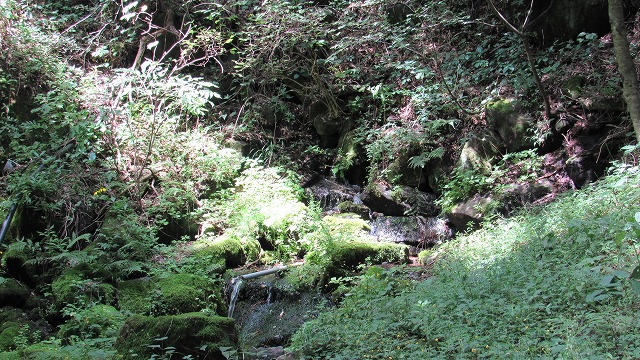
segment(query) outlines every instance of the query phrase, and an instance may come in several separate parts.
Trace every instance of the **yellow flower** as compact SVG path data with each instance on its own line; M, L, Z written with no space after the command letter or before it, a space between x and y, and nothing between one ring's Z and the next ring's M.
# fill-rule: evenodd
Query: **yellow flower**
M474 353L475 353L478 351L474 348L473 348L470 350Z

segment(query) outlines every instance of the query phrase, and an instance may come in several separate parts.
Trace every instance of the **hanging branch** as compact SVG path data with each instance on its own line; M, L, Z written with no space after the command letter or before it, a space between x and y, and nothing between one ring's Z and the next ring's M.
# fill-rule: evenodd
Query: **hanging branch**
M547 93L543 85L535 64L535 60L526 34L524 30L529 24L530 15L531 15L533 7L533 0L531 1L531 5L527 13L525 20L520 29L517 28L507 20L505 16L498 10L492 0L487 0L488 5L497 16L501 22L523 42L524 49L534 80L539 91L545 107L545 118L549 119L553 117L551 110L549 98Z
M147 45L161 35L165 35L169 32L180 38L181 34L175 26L175 14L173 10L167 9L165 17L163 27L161 27L157 30L151 33L144 35L140 40L137 54L131 69L138 69L142 61L144 54L147 49ZM150 27L154 26L150 23Z

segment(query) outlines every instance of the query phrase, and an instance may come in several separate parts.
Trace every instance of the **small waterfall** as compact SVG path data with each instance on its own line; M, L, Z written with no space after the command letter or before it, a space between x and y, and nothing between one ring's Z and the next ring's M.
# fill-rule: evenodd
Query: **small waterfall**
M228 318L232 318L239 293L241 286L243 282L243 278L239 277L234 285L231 295L229 304L228 313Z

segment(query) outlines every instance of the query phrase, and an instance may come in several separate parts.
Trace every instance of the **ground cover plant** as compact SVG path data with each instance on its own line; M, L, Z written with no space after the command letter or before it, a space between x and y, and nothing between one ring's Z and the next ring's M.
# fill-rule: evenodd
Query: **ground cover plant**
M566 195L556 202L542 208L531 208L517 216L486 224L481 230L458 238L424 254L424 261L430 268L430 277L421 281L409 281L403 271L376 271L363 275L337 308L323 313L316 319L307 323L294 337L292 348L305 358L351 359L356 358L388 359L445 358L549 358L637 358L640 354L638 343L638 296L635 270L639 263L637 254L640 231L639 187L640 171L637 167L620 167L613 170L610 176L596 185Z

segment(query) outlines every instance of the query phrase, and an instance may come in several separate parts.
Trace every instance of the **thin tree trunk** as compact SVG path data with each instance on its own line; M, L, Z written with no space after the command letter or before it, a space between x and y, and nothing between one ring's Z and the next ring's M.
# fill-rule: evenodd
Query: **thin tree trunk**
M636 138L640 141L640 89L636 70L634 62L630 52L628 39L624 21L624 16L622 4L622 0L608 0L608 9L614 47L615 56L618 64L618 69L622 77L623 83L623 95L627 104L627 108L636 134Z

